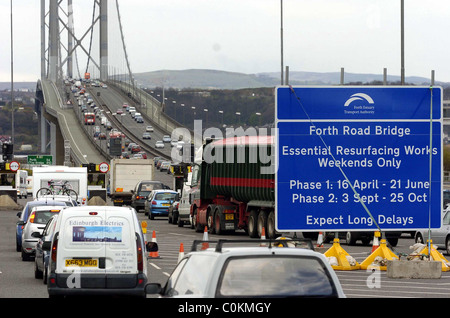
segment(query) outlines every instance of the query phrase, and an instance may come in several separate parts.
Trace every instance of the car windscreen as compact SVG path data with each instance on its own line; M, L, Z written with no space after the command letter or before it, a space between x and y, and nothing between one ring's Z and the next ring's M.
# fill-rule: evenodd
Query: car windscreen
M167 282L165 288L165 295L169 296L192 295L204 295L207 288L208 287L209 277L214 268L213 266L206 266L204 265L213 263L215 258L207 255L195 255L197 256L181 260L177 265ZM197 269L201 268L201 270Z
M157 193L154 198L154 200L161 201L171 201L175 200L177 194L175 193Z
M64 202L51 200L47 200L43 201L32 201L27 203L23 210L21 214L21 218L19 218L23 221L25 221L28 219L29 215L30 212L32 208L37 206L52 205L57 206L55 205L60 205L64 206L65 204Z
M163 188L162 184L158 182L159 183L142 183L138 192L138 195L143 196L148 196L152 190L160 189L164 189Z
M234 257L229 259L222 270L220 282L216 292L218 297L337 297L337 292L333 282L324 265L318 258L311 257L287 256L272 255L255 257L248 256L244 257Z

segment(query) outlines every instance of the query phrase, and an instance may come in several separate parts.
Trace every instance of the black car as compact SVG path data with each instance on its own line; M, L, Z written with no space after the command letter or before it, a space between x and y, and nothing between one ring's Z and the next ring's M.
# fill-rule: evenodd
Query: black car
M137 212L145 207L145 202L152 190L159 189L170 189L166 185L159 181L143 180L136 184L135 188L132 192L132 200L131 205Z
M39 240L36 246L35 263L35 279L43 279L43 283L46 284L48 275L48 268L51 242L53 237L54 231L54 222L59 214L56 214L48 221L42 233L36 232L32 233L32 236L39 238Z
M178 224L178 220L179 212L178 214L179 201L174 201L170 207L169 206L168 217L168 223L173 224Z

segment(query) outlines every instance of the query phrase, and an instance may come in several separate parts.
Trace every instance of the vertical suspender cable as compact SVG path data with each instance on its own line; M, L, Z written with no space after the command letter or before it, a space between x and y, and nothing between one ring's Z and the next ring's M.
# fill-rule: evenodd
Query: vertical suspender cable
M88 52L88 58L86 67L85 74L88 73L89 64L91 57L91 52L93 36L93 26L91 29L89 49ZM94 2L93 12L92 16L92 20L91 25L93 25L95 20L95 13L96 3Z
M125 45L123 31L122 27L120 14L118 0L116 0L116 6L118 18L119 26L122 42L124 53L129 75L130 81L133 87L133 91L135 91L135 87L134 82L132 79L132 74L129 63Z

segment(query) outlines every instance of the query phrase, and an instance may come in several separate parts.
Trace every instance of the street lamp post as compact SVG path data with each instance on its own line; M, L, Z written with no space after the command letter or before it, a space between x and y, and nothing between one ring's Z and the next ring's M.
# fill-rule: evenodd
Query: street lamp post
M207 128L208 126L208 109L205 108L204 111L206 114L206 123L205 124Z
M404 51L404 0L401 0L401 85L404 85L405 83L405 78Z
M224 123L223 119L224 121L224 114L223 110L219 110L219 112L221 115L221 121L222 127Z
M183 125L185 125L185 112L184 108L185 104L183 103L181 103L180 106L182 107L183 121Z
M258 117L258 126L261 126L261 113L260 112L256 112L256 114Z

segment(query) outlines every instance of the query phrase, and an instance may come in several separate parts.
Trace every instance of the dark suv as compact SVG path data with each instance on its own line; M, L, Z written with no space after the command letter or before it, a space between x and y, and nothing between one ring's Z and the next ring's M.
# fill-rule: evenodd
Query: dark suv
M144 209L145 203L148 197L152 190L159 189L169 189L169 187L159 181L147 181L143 180L145 181L141 181L136 185L134 190L132 190L132 200L131 205L138 213L140 209Z

